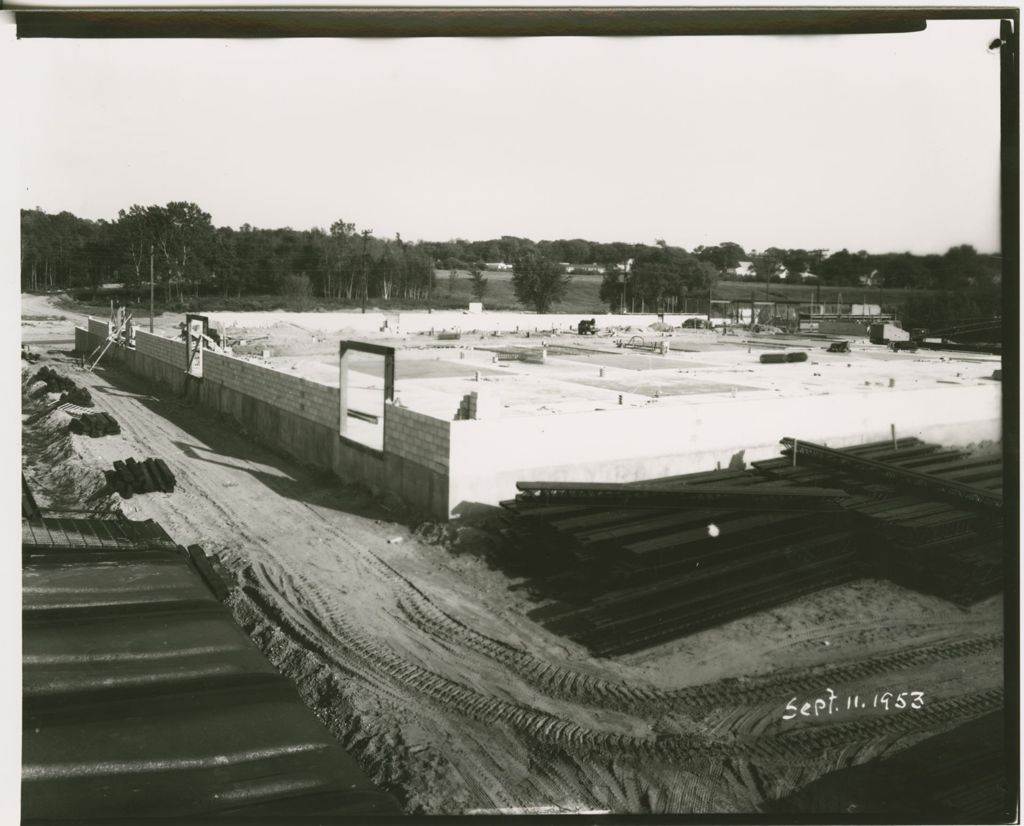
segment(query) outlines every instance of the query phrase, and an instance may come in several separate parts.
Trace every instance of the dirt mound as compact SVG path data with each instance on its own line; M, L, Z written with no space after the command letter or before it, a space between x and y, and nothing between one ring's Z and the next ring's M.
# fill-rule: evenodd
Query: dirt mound
M55 406L56 394L46 392L46 385L24 371L22 375L23 403L22 454L22 470L40 505L45 509L108 509L114 505L101 471L83 464L74 450L74 440L69 428L72 417Z

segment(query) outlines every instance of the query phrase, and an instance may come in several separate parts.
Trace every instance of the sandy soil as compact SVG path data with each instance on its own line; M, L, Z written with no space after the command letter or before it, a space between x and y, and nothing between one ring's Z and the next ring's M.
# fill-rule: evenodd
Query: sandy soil
M101 365L94 374L77 369L70 357L52 353L43 359L91 390L98 407L119 419L123 434L95 439L68 433L66 412L43 412L48 399L30 380L38 365L23 368L23 468L43 507L118 507L129 518L155 518L180 544L201 543L232 585L231 606L240 623L279 668L294 679L305 700L380 785L398 795L410 813L606 811L628 813L749 812L832 770L914 742L1001 703L1001 600L996 597L967 610L881 582L861 580L629 657L600 661L527 619L528 597L489 561L488 546L498 540L487 530L410 524L395 506L291 463L247 440L227 420L181 403L116 367ZM872 711L782 721L788 700L820 695L827 685L839 692L924 691L926 706L919 711ZM174 494L152 493L124 501L102 489L102 468L128 457L163 457L179 480ZM32 304L26 315L66 314Z

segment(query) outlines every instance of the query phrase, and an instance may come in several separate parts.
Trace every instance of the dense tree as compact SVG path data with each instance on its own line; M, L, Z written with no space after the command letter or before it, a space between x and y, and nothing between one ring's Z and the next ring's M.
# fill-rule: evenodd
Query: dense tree
M746 254L742 246L734 242L723 242L717 245L709 247L700 246L694 250L694 254L700 260L712 264L719 273L723 273L738 266L741 260L745 260Z
M470 272L471 284L471 289L473 297L479 302L483 301L487 286L488 281L483 275L482 270L475 268Z
M782 259L783 251L773 247L760 253L753 258L753 266L758 281L762 281L768 283L777 279L782 270L783 264Z
M856 253L851 253L845 248L828 257L822 263L818 274L824 283L836 286L855 286L860 284L862 278L870 275L874 268L867 256Z
M202 211L197 204L187 202L172 202L163 207L150 207L147 212L157 254L161 256L164 267L164 281L168 300L176 288L179 299L184 296L186 289L198 296L200 286L207 272L206 263L214 237L214 232L210 215Z
M804 274L809 270L811 257L807 251L802 249L782 250L781 262L787 273L787 283L800 283Z
M695 296L704 300L716 279L729 279L728 273L748 253L734 241L688 251L661 241L653 244L601 243L578 238L534 241L512 235L481 241L405 242L400 235L384 240L339 218L326 229L214 227L210 215L192 202L173 202L163 206L134 204L118 212L116 221L82 219L68 212L50 214L38 209L21 211L21 285L24 290L37 291L76 288L95 289L111 281L146 290L152 247L155 277L165 298L185 303L205 294L287 296L296 301L430 301L434 295L436 268L482 271L485 260L519 264L517 296L529 307L550 307L564 294L566 281L557 264L600 264L606 269L600 287L601 300L615 310L677 311ZM961 310L989 315L1000 312L1001 256L981 253L969 245L955 245L942 254L838 252L771 247L753 258L758 280L776 280L784 266L792 278L810 268L823 286L858 287L867 281L884 288L941 290L947 295L936 305L922 299L911 310L928 325L961 318ZM488 280L479 271L471 275L473 296L481 300ZM956 293L970 297L960 309L945 306Z
M526 250L513 257L513 270L512 285L517 300L525 306L531 306L539 313L547 313L552 305L563 298L571 277L564 275L558 263L550 260L533 250Z

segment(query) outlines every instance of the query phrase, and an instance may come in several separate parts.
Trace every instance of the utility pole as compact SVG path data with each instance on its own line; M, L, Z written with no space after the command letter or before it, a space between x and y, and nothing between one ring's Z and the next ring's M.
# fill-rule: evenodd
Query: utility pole
M149 330L151 334L154 332L154 247L151 242L150 257L150 307Z
M361 306L361 312L365 315L368 287L368 283L366 259L366 246L368 238L373 231L368 229L362 232L362 262Z

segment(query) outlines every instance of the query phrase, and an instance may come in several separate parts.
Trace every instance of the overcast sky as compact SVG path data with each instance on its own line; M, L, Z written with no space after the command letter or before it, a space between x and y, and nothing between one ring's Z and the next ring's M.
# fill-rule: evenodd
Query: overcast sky
M597 38L254 41L21 40L16 44L21 144L21 205L109 220L129 205L191 200L210 213L216 225L310 228L342 218L383 236L400 232L405 239L489 238L501 235L639 242L661 238L686 248L728 240L759 249L769 246L933 252L966 242L984 251L998 251L999 56L986 48L999 31L997 20L934 22L922 33L833 37Z

